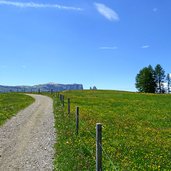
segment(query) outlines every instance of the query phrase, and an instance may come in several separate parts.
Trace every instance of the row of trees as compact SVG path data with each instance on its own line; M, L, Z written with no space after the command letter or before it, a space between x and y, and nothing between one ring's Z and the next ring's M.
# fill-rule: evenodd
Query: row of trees
M170 92L170 87L171 81L170 74L165 75L165 71L164 70L159 63L158 63L154 69L153 68L150 64L148 67L144 67L144 68L140 70L136 77L136 88L137 88L139 92L152 93L164 93L166 91L165 88L164 84L166 81L167 85L167 91Z

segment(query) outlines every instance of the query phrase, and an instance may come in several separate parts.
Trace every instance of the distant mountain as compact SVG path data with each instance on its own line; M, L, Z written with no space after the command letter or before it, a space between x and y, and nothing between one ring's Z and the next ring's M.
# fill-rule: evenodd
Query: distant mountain
M83 85L81 84L62 84L50 83L46 83L48 84L43 84L31 86L6 86L0 85L0 92L40 92L38 91L42 92L46 92L55 91L53 92L68 90L81 90L83 89Z

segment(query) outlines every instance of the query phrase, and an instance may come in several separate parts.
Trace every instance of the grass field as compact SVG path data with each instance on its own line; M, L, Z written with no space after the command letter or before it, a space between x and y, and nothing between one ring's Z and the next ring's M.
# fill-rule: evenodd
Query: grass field
M63 109L57 97L54 100L55 117L56 119L57 138L55 163L55 170L60 170L64 171L71 170L95 170L95 125L99 122L103 124L103 170L107 171L110 170L166 170L171 170L171 95L142 94L125 92L109 91L90 91L67 91L62 93L65 97L65 106ZM75 110L76 106L80 106L80 127L79 136L75 136ZM71 98L71 113L68 117L67 110L67 98Z
M13 93L3 93L1 94L0 95L0 125L1 125L8 119L9 119L22 109L23 109L29 105L33 102L34 102L34 99L31 97L23 94Z

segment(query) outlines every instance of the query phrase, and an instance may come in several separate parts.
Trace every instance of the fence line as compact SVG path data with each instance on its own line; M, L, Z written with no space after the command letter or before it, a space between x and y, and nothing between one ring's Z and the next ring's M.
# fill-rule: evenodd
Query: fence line
M98 171L102 171L102 124L101 123L97 123L96 126L96 170Z
M116 168L114 164L111 159L107 153L103 148L100 143L99 144L101 147L103 152L106 156L110 162L113 167Z
M105 157L109 160L111 165L112 165L113 169L116 169L116 167L107 153L102 146L102 134L100 133L101 134L100 137L101 135L100 139L101 139L99 142L97 135L99 133L96 132L96 135L94 135L89 131L86 132L93 138L97 137L96 138L96 171L102 171L102 151ZM81 125L84 125L82 121L79 118L79 107L76 107L76 113L75 111L76 119L76 134L78 137L79 131L79 127L81 127ZM59 94L59 100L61 101L62 105L63 108L64 106L64 95ZM83 144L89 152L90 153L92 158L94 159L95 158L89 148L87 148L87 146L84 141L83 142L82 140ZM70 103L70 98L68 98L68 110L70 113L70 107L71 101ZM102 131L102 125L98 123L96 125L96 129L97 131L97 125L101 125L101 128L100 128ZM80 135L79 137L81 138ZM99 151L100 149L100 153Z
M70 114L70 98L68 98L68 114Z
M76 135L78 135L79 131L79 107L76 107Z

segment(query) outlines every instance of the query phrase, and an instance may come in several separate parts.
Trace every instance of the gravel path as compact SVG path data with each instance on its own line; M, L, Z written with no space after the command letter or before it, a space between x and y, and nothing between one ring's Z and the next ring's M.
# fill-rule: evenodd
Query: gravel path
M35 103L20 112L14 117L7 122L6 124L0 127L0 171L49 171L53 170L53 161L54 151L53 146L55 142L54 116L53 115L53 104L52 100L48 97L40 95L29 95L35 98Z

